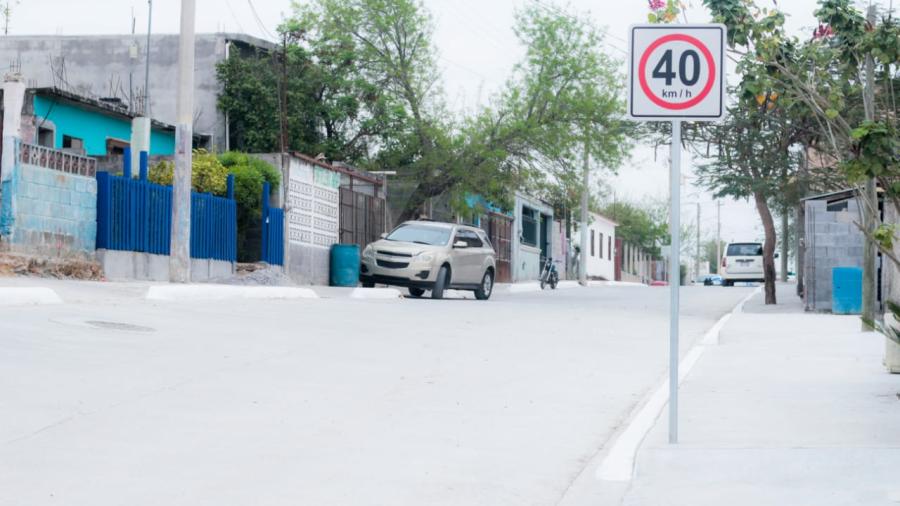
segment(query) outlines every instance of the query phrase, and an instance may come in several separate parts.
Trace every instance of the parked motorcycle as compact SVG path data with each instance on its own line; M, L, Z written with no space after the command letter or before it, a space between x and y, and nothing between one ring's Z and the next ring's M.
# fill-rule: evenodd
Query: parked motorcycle
M551 257L548 256L545 261L540 278L540 286L543 291L548 283L552 289L556 289L559 281L559 275L554 262Z

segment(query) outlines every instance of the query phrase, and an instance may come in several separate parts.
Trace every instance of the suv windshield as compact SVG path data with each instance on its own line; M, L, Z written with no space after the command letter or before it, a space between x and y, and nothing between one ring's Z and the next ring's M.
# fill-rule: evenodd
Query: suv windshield
M761 244L757 243L748 243L746 244L732 244L728 246L726 256L763 256L763 249Z
M402 225L389 234L386 239L392 241L399 241L438 246L447 244L450 238L451 228L425 226L423 225Z

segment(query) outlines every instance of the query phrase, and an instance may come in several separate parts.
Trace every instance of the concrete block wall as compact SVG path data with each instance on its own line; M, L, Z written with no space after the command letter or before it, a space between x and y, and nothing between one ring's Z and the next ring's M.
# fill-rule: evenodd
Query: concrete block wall
M290 263L288 271L291 279L300 284L327 285L330 283L330 249L321 247L304 245L297 243L290 243L289 261Z
M76 254L92 254L95 248L96 236L96 212L97 186L94 178L71 174L26 164L21 164L15 169L14 180L10 186L14 187L14 203L4 214L4 225L7 235L8 250L58 256Z
M859 208L856 200L850 200L846 211L828 211L826 201L806 201L806 251L804 271L805 283L805 306L808 311L826 312L832 310L832 269L836 267L862 267L864 237L854 223L859 220Z

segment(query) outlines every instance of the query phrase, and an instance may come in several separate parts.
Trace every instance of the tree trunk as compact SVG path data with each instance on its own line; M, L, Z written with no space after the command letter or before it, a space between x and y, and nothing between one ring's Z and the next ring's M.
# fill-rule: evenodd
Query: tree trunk
M755 203L763 225L765 234L765 242L763 248L764 278L765 280L765 304L769 305L776 304L776 291L775 287L776 275L774 257L776 241L776 234L774 221L765 196L758 192L754 194Z
M422 208L428 200L428 199L442 194L446 191L451 188L455 181L449 178L438 177L420 182L409 197L398 220L398 223L418 218Z

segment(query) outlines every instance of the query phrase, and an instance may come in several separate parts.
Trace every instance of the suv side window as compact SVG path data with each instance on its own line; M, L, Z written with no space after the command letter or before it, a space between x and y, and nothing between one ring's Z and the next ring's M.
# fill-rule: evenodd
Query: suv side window
M476 233L472 231L466 230L459 230L457 233L456 238L454 242L461 240L466 242L469 248L483 248L483 243Z
M490 240L487 236L485 232L479 230L478 235L484 244L487 248L493 249L493 246Z

